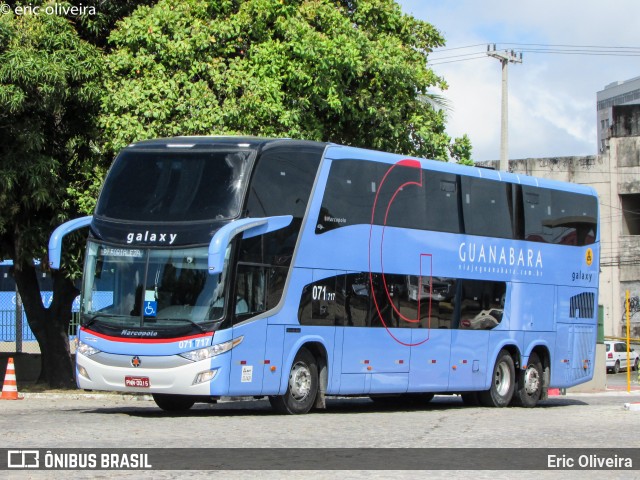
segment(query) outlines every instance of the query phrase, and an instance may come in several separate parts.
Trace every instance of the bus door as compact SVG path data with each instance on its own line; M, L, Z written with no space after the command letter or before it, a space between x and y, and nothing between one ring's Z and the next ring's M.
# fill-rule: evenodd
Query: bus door
M262 387L265 363L265 349L267 334L267 319L257 320L252 318L266 310L267 296L267 279L268 267L262 266L239 264L237 270L233 303L233 339L242 337L242 341L231 351L230 386L229 395L256 395L262 393Z
M345 285L345 325L343 338L340 393L401 393L407 391L410 357L411 329L405 327L398 311L400 302L407 296L403 275L387 275L384 281L381 274L359 273L347 273Z
M412 331L411 344L411 366L409 380L409 392L435 392L446 391L449 379L449 364L452 330L454 315L453 297L456 291L456 280L451 278L408 276L409 300L414 302L416 312L412 317L421 319ZM424 261L431 261L431 256L423 256L423 271L430 271L430 267L425 269ZM419 311L417 307L419 302Z

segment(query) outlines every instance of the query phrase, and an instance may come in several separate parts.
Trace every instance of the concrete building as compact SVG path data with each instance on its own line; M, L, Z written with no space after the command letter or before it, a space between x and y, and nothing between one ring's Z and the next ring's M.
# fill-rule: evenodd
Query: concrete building
M601 91L597 92L597 119L598 123L597 134L598 153L604 153L609 146L610 128L613 122L613 113L612 108L619 105L640 104L640 77L636 77L625 81L620 81L614 82L608 85Z

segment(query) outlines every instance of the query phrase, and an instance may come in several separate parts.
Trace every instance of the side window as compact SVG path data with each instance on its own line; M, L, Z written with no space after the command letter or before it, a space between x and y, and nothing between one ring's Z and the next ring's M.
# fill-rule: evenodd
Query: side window
M237 270L235 288L235 292L236 298L234 299L236 316L240 317L240 321L276 307L282 296L287 275L288 269L284 267L276 267L272 266L239 264Z
M457 176L450 174L429 171L425 171L426 215L426 223L425 228L437 231L453 233L460 233L459 206L459 201Z
M401 308L411 316L412 312L402 306L406 297L404 281L406 277L401 275L384 275L375 273L371 275L371 281L373 288L372 304L370 309L371 315L371 322L370 326L393 328L409 327L412 324L403 320L401 314ZM405 315L406 319L411 317Z
M406 165L388 164L359 160L340 160L332 163L315 232L321 234L340 227L361 224L370 224L373 218L373 224L397 227L439 231L456 233L460 233L459 210L459 195L456 175L417 169Z
M352 273L345 275L344 288L344 326L360 327L371 326L370 308L371 304L370 285L368 273Z
M374 201L384 174L383 169L386 165L368 161L346 160L332 162L315 233L320 234L340 227L359 224L370 224L371 220Z
M427 172L419 168L400 165L382 165L380 180L381 184L374 222L379 225L384 225L386 216L386 225L400 228L427 229L427 209L426 192L424 183ZM384 177L384 183L381 182Z
M533 187L522 186L522 202L524 218L524 240L536 242L554 243L552 228L549 227L552 216L552 204L551 191L547 189L541 189Z
M461 290L458 298L460 299L458 307L459 311L459 329L472 329L476 330L491 329L497 326L502 320L504 308L506 288L506 282L498 282L478 280L461 280Z
M503 238L513 238L511 196L511 184L479 178L461 176L462 192L462 206L464 221L465 233L469 234Z
M549 227L553 230L554 243L582 246L591 244L595 242L596 232L596 223L597 207L595 198L589 196L554 190L552 193L552 207L553 216L549 223Z
M256 218L280 215L292 215L294 219L289 227L263 235L241 241L240 261L263 263L284 266L289 266L316 175L322 153L322 149L305 147L295 148L274 148L266 150L260 155L256 169L250 183L246 208L247 216Z
M595 242L597 225L597 200L593 197L567 192L527 186L522 186L522 202L524 214L524 239L530 241L579 246L588 245Z
M433 277L431 280L431 319L430 327L438 329L449 329L454 328L455 312L455 300L459 281L453 278Z
M299 320L302 325L317 325L332 326L339 323L338 304L336 297L336 283L337 277L333 276L315 282L304 287L301 301L299 309Z
M267 307L266 297L268 288L266 274L267 267L262 266L258 266L239 264L237 270L236 279L235 298L233 302L235 306L235 314L238 319L242 320L265 311Z

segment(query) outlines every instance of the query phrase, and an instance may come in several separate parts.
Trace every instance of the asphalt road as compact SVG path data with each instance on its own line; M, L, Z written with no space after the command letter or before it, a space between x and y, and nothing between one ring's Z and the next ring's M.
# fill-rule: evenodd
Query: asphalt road
M284 416L273 413L267 400L231 401L211 405L199 404L186 413L174 414L163 412L145 397L124 396L117 394L29 394L25 400L0 402L0 428L5 448L139 448L144 447L173 448L221 447L244 448L442 448L447 449L497 447L522 448L640 448L640 412L624 409L624 403L640 402L640 390L631 394L616 392L597 394L575 394L553 397L533 409L511 408L497 409L463 406L458 396L436 396L431 403L417 407L383 407L365 398L328 399L328 409L300 416ZM421 478L417 472L315 472L311 478ZM432 472L431 478L513 478L515 472L441 472ZM523 478L566 478L602 478L602 472L557 472L547 471L518 474ZM103 472L73 472L74 478L93 478L140 477L142 472ZM11 472L9 478L53 478L51 471ZM606 478L640 479L640 469L632 472L606 472ZM255 478L257 472L227 471L224 478ZM153 471L145 478L173 478L168 471ZM181 472L181 477L206 477L205 472ZM259 472L260 478L281 478L277 472Z

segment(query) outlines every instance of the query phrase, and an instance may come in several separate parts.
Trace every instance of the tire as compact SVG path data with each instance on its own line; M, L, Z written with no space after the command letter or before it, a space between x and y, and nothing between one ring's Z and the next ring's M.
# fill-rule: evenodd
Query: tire
M490 389L477 393L481 404L488 407L505 407L509 405L513 397L515 386L515 367L513 359L507 350L501 350L497 358L493 371Z
M174 412L179 411L185 411L190 409L194 405L195 401L192 397L183 395L165 394L161 394L153 393L152 395L155 402L162 410Z
M460 394L464 405L474 407L480 406L480 402L478 394L478 392L468 392Z
M525 370L519 370L517 377L517 383L512 403L516 406L528 408L535 407L540 399L542 394L543 384L543 371L541 361L536 353L531 353L528 363Z
M614 374L618 374L620 371L620 362L618 361L617 360L613 368L613 372Z
M293 362L289 376L288 384L286 393L281 396L270 396L269 400L272 406L277 412L285 414L301 414L308 413L315 403L319 384L317 364L315 358L306 348L302 348L297 354Z

